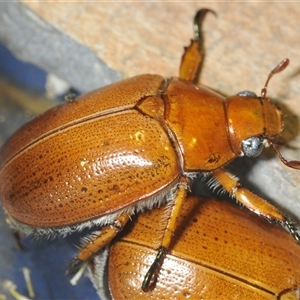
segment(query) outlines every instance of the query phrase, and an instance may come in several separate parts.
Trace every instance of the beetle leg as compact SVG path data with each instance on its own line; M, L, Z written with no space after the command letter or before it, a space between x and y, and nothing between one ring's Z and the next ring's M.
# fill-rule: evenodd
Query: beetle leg
M162 241L157 254L153 263L146 274L144 280L142 284L142 290L146 292L153 288L157 279L161 266L170 246L174 232L176 228L176 223L181 210L182 206L187 194L187 184L185 178L179 185L176 194L173 207L169 217L167 225L165 229Z
M204 55L204 44L202 32L202 25L205 15L209 12L215 13L211 10L207 9L201 9L196 13L194 20L194 38L191 42L190 46L186 47L181 62L179 74L179 77L186 80L196 82L198 81L198 76L200 72L201 65L203 61Z
M230 174L221 169L212 172L212 174L217 180L225 189L229 194L235 198L246 207L258 215L263 217L272 222L279 222L287 227L291 234L294 238L299 245L300 243L300 237L298 233L297 234L297 229L287 217L274 206L262 198L256 195L245 188L240 184L239 180Z
M95 256L99 250L106 246L124 227L129 220L131 215L127 213L123 213L116 219L112 225L108 225L102 228L102 230L96 233L94 233L88 237L84 239L84 245L80 247L80 250L76 257L74 257L69 266L66 272L67 275L74 274L80 269L81 265Z
M22 244L20 234L18 231L14 230L12 230L13 234L19 250L26 251L27 251L27 248Z

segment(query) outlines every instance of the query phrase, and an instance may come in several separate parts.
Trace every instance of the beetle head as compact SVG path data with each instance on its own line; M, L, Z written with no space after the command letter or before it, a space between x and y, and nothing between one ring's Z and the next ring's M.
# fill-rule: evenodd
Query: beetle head
M250 91L244 91L239 93L235 96L229 97L226 100L227 117L229 137L233 150L237 155L256 156L260 154L264 147L271 145L282 162L291 168L300 169L300 161L287 161L280 153L274 140L280 133L283 129L283 125L281 112L270 100L266 98L268 84L273 75L280 72L286 68L289 63L289 59L284 59L271 71L261 92L261 97L257 97L256 94Z
M282 130L283 126L281 112L269 99L258 97L252 92L244 91L234 96L228 97L226 101L227 120L229 136L233 151L238 155L255 156L260 154L264 147L268 145L268 140L274 138L279 135Z

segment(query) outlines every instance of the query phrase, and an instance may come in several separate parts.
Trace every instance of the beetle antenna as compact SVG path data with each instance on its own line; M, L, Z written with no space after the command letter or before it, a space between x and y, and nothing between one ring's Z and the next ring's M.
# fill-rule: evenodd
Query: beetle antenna
M300 161L292 160L294 161L287 161L282 155L275 144L273 142L271 139L268 139L268 143L272 146L274 150L282 162L287 166L291 168L300 170Z
M273 76L273 75L278 73L282 71L287 67L289 63L289 59L287 58L286 58L282 60L270 73L265 84L264 88L262 88L261 93L261 97L264 98L266 97L268 84L270 80Z

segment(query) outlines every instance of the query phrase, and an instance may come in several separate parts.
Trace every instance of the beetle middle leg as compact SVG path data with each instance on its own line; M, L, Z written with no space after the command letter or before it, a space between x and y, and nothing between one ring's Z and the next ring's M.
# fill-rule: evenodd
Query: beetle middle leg
M92 234L86 238L85 237L84 245L80 247L80 250L76 257L74 257L69 266L66 272L67 275L76 273L80 268L83 263L91 259L96 255L98 251L106 246L124 227L129 220L131 215L127 213L122 213L114 222L113 224L104 227L96 234Z
M239 183L238 179L221 169L211 172L214 177L224 188L230 195L234 197L247 208L252 211L258 215L263 217L272 222L278 222L286 226L298 244L300 244L300 237L298 233L295 225L281 212L274 206L262 198L256 195L245 188Z
M187 183L185 178L181 180L181 183L179 183L171 213L170 214L166 228L165 227L163 238L157 254L153 263L149 269L146 275L142 284L142 290L146 292L153 288L157 279L158 274L164 259L167 253L171 243L176 226L177 220L181 210L183 203L186 198L187 192Z

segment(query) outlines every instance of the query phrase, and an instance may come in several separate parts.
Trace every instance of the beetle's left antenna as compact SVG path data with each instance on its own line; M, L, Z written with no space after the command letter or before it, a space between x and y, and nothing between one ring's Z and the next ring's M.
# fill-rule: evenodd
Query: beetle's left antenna
M287 166L294 169L300 170L300 161L295 160L289 161L284 158L278 149L276 144L271 140L273 139L267 139L268 143L271 145L281 161Z

